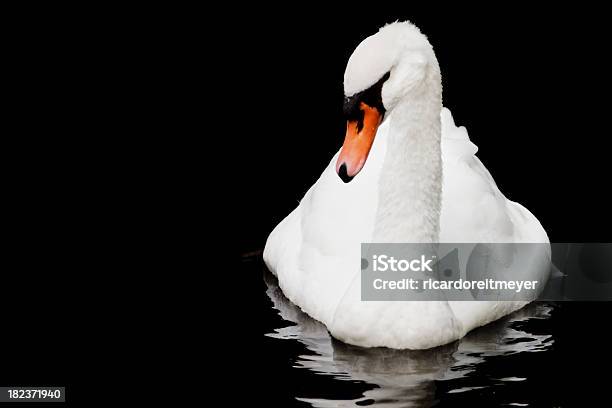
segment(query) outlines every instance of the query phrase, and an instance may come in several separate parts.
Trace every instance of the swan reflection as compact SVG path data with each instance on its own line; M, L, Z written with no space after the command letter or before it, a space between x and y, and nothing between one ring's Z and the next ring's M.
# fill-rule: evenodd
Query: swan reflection
M545 351L554 343L551 335L531 333L518 329L514 323L534 319L547 319L553 307L543 303L533 303L514 313L486 326L473 331L459 341L429 350L397 350L385 348L364 348L348 345L331 338L325 326L306 315L284 296L275 277L266 270L263 275L267 286L267 294L283 319L295 324L277 329L266 335L278 339L300 341L312 354L298 355L295 368L304 368L320 375L327 375L341 381L363 382L370 387L362 396L353 400L330 400L299 396L296 398L317 407L343 407L382 404L387 407L428 406L435 402L436 381L460 379L477 369L480 364L490 357L520 353ZM449 390L448 393L461 393L488 386L459 387ZM525 380L520 377L497 378L498 382L512 382Z

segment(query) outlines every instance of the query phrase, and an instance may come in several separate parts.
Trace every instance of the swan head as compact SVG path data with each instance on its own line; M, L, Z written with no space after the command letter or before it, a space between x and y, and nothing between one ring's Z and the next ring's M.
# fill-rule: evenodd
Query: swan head
M426 79L433 77L427 74L433 70L439 72L437 61L432 47L427 39L418 28L409 22L396 22L383 27L375 34L363 40L357 47L349 59L344 75L344 92L345 96L343 110L347 123L345 140L336 164L336 170L341 179L346 183L352 180L363 167L365 163L379 126L402 101L417 97L426 84Z

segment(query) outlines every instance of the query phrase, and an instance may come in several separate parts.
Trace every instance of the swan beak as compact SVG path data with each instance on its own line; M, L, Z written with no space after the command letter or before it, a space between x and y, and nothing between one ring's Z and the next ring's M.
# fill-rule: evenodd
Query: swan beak
M376 108L371 107L362 101L359 108L363 113L363 119L359 120L347 121L347 126L345 139L336 165L336 170L341 179L346 183L352 180L364 166L374 140L378 127L382 120L382 116Z

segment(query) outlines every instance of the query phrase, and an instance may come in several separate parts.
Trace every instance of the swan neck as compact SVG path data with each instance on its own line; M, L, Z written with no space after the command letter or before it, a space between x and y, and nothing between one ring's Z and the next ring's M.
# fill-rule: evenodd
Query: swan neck
M424 93L421 97L403 100L391 113L390 118L388 146L379 182L378 197L378 205L374 229L374 242L438 242L441 206L442 173L440 112L442 106L440 92Z

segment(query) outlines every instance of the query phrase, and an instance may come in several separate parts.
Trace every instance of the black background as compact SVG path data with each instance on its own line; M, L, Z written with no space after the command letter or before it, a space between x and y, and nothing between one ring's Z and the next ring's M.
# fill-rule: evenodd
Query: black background
M288 404L299 389L320 386L304 381L283 357L292 344L273 342L262 335L274 324L256 257L245 260L243 254L261 250L271 229L294 208L340 146L344 135L342 77L347 59L358 43L388 21L410 19L427 35L435 49L442 70L445 106L452 110L456 124L466 126L482 160L506 196L532 210L555 242L609 241L608 54L609 50L606 13L597 9L547 8L418 9L412 3L393 10L384 4L317 6L311 5L236 7L228 13L140 8L133 10L29 9L16 16L6 43L11 47L9 84L19 88L6 111L19 125L7 132L5 187L6 217L12 228L3 251L7 257L0 303L5 322L0 338L3 353L0 371L1 385L66 385L70 401L113 397L100 388L128 375L130 384L147 379L131 366L139 356L148 362L142 366L162 384L179 375L196 380L200 389L210 390L208 363L214 357L223 360L211 377L230 388L223 398ZM605 395L592 366L604 366L607 342L603 331L611 306L586 303L566 308L554 321L559 352L543 359L538 377L560 402L574 396L589 401ZM230 290L191 281L201 278L201 264L209 258L211 238L230 251L238 267L213 270L215 279L241 282ZM210 349L197 342L198 355L177 357L178 349L190 354L184 330L194 328L223 343ZM188 242L166 266L159 261L179 237ZM184 198L185 193L205 196L193 213L186 214L195 197ZM220 238L207 228L215 220L229 237ZM182 254L195 251L197 260L185 267ZM154 382L145 381L142 391L165 390ZM152 237L164 250L142 249ZM189 230L162 234L166 224ZM211 310L200 306L201 297L217 303ZM164 367L166 360L198 371ZM220 328L207 319L218 315L225 325ZM208 208L211 203L223 206L221 214ZM189 307L176 306L183 299L193 299ZM337 396L338 389L325 389L324 394ZM186 296L188 286L199 293Z
M221 165L233 195L231 219L239 258L246 259L239 268L244 283L238 308L259 304L264 311L258 320L254 310L242 322L241 333L265 333L280 322L270 312L256 261L243 256L263 248L267 235L298 203L342 144L345 125L341 113L343 95L342 78L347 59L361 40L377 31L384 23L407 19L416 24L432 43L442 70L444 106L450 109L457 125L466 127L472 141L479 147L478 156L491 173L504 195L522 204L538 217L553 242L609 242L609 177L610 173L608 117L609 95L608 31L601 10L568 8L482 8L475 10L442 8L423 10L407 4L398 11L383 11L383 5L364 8L354 6L333 15L329 9L298 8L238 20L249 34L229 47L236 56L229 70L231 81L238 86L228 99L231 106L226 135L230 143L230 158ZM611 308L609 303L561 304L553 314L551 330L556 342L554 352L542 354L537 366L525 368L532 381L529 399L542 406L568 406L589 404L606 397L605 378L596 372L608 354L603 333ZM311 377L293 368L286 356L295 354L297 345L263 338L258 367L244 369L263 380L265 386L251 386L264 403L290 404L296 395L314 394L341 399L343 390L312 381ZM493 402L484 398L479 403L489 407ZM248 357L244 356L245 367L250 366ZM224 304L230 314L235 309Z

